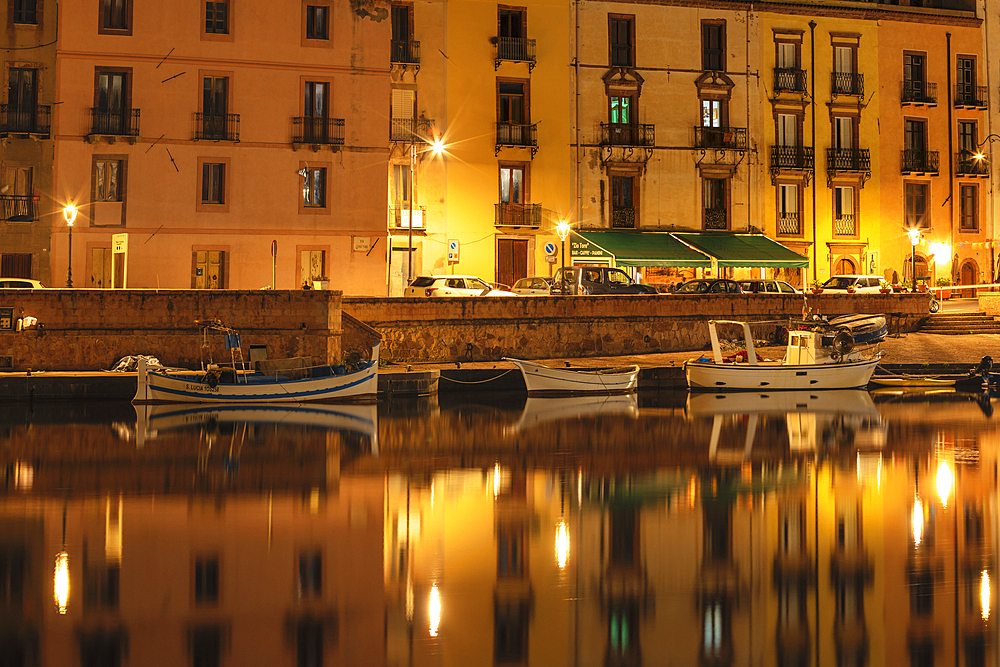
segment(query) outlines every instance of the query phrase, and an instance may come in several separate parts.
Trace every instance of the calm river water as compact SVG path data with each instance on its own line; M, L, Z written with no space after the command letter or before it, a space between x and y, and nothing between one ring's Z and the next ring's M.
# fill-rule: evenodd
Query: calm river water
M994 665L1000 660L998 641L998 421L990 397L957 393L909 394L836 391L728 395L669 393L607 398L540 399L503 395L444 396L363 406L201 408L68 403L0 405L0 666L453 666Z

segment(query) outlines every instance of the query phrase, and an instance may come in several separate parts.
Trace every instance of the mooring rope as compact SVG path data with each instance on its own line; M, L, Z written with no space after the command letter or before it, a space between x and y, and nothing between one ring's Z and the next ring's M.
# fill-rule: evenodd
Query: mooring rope
M513 371L519 369L509 369L497 376L483 380L477 381L463 381L444 376L443 374L439 379L448 380L455 383L462 384L478 384L495 381L499 379L505 375Z

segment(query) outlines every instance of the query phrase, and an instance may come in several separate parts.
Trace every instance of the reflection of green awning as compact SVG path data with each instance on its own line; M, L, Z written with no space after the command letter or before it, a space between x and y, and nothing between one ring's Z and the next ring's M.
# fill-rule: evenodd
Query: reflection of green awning
M584 262L613 260L616 266L643 267L711 267L711 261L703 254L680 242L670 234L665 232L587 231L574 231L571 235L571 250L570 255L574 261Z
M769 238L761 235L722 233L689 233L675 232L673 235L695 248L716 259L719 267L805 268L809 266L809 260Z

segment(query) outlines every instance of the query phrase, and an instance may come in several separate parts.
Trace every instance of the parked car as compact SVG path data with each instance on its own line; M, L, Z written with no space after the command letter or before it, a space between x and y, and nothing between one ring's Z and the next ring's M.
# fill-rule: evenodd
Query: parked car
M515 282L511 290L514 293L520 295L550 295L550 279L546 277L535 276L523 278Z
M558 269L551 282L551 293L558 294L600 295L617 294L657 294L656 288L646 284L634 282L622 269L603 266L571 266Z
M759 294L763 293L770 294L798 294L802 292L788 283L784 281L764 279L739 280L740 286L744 293L750 293Z
M822 290L837 293L847 293L852 287L856 293L878 293L882 287L888 285L883 277L876 275L857 275L849 274L847 275L834 275L821 284Z
M38 280L10 278L0 278L0 289L44 289L44 287Z
M679 286L674 292L674 294L742 294L743 290L738 282L728 279L696 279L687 282Z
M403 296L412 297L439 297L462 296L517 296L512 292L494 289L490 284L475 276L467 275L444 275L442 276L418 276L404 291Z

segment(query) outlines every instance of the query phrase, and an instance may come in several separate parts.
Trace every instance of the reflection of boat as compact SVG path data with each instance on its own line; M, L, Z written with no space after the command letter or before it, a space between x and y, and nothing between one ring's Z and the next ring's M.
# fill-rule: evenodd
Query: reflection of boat
M877 416L878 412L868 392L857 389L823 391L784 391L768 393L749 392L729 393L689 393L686 410L689 415L696 416L731 414L809 412L816 413L845 413Z
M598 396L548 397L530 397L526 400L523 413L518 425L519 429L529 428L545 422L569 420L609 415L634 417L638 415L637 397L633 394Z
M867 356L854 348L854 340L848 332L838 333L829 345L824 345L823 334L816 331L790 331L785 358L779 361L768 361L757 359L749 324L741 321L710 320L708 324L714 358L702 358L685 362L684 367L689 387L693 390L778 390L845 389L865 387L881 357L881 351ZM718 323L742 326L746 352L728 357L723 357L717 330Z
M639 365L633 365L615 368L590 368L578 367L552 368L529 361L510 358L503 359L513 363L521 370L529 395L560 394L608 394L632 392L636 389L639 370Z
M956 379L924 377L918 376L873 376L870 382L888 387L950 387L955 385Z
M216 405L206 405L176 404L136 405L138 444L141 448L146 439L156 438L160 432L226 424L257 424L301 426L340 431L352 431L368 437L371 442L372 451L377 454L377 404L321 404L313 403L295 404L251 403Z
M133 403L177 402L202 403L341 401L375 397L377 393L377 375L380 343L373 345L370 360L359 360L348 367L328 365L310 366L304 358L259 361L259 370L248 372L242 368L239 334L216 321L202 324L203 334L211 331L223 334L232 358L228 368L211 363L200 372L151 368L143 358L139 360L137 388Z

